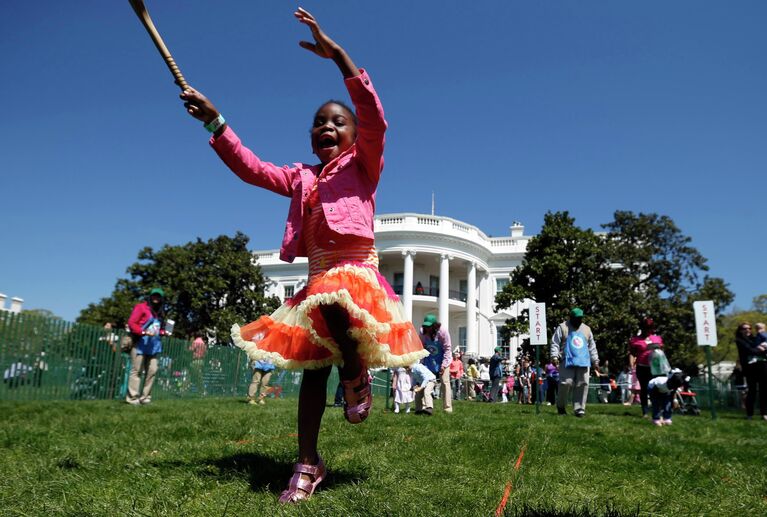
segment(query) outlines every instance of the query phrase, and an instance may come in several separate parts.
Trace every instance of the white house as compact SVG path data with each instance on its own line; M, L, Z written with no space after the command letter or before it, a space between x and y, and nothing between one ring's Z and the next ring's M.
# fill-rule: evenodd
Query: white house
M523 234L524 226L515 221L510 228L510 235L503 237L489 237L477 227L448 217L411 213L376 215L374 226L380 271L401 298L407 313L417 327L427 313L436 314L443 327L449 330L454 344L472 356L489 357L496 346L503 346L511 359L515 358L521 338L512 338L511 342L503 342L498 330L510 316L516 316L527 307L527 302L519 302L507 312L495 312L494 296L509 280L509 274L521 264L530 237ZM254 257L267 280L266 294L275 295L283 300L293 295L304 286L307 280L307 258L297 258L293 264L280 261L278 250L254 251Z

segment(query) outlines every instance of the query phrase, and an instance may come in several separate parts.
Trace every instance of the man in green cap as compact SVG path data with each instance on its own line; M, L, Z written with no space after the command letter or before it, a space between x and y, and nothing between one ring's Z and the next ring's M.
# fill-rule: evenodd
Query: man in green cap
M452 392L449 373L449 366L452 359L451 339L448 332L442 328L435 315L427 313L422 324L420 335L423 346L430 354L421 361L436 377L440 381L441 396L443 403L443 410L448 413L452 413Z
M591 365L599 376L599 360L596 346L591 329L583 323L584 312L581 308L575 307L570 311L569 319L558 326L552 338L550 353L553 362L556 366L562 361L564 366L560 368L560 376L557 399L557 408L560 415L566 415L566 405L571 391L573 391L573 405L575 417L584 417L588 391L588 384Z

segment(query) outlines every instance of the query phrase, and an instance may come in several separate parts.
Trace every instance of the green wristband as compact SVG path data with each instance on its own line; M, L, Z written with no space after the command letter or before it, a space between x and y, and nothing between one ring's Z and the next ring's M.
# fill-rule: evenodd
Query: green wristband
M219 129L225 124L225 119L220 113L216 118L204 126L207 131L211 133L215 132Z

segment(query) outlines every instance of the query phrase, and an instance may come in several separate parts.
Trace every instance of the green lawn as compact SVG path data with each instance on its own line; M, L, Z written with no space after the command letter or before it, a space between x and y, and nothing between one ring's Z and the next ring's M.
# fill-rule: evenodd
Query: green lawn
M767 422L745 420L741 414L723 413L715 423L708 416L675 416L673 427L653 428L636 407L590 405L587 418L557 417L552 407L543 407L539 416L531 406L458 402L451 416L438 411L431 417L386 413L379 398L368 421L355 427L345 422L339 409L327 408L319 445L332 476L311 501L292 507L277 506L277 498L289 477L295 453L295 399L272 401L265 407L249 406L236 399L160 400L148 407L132 407L116 402L92 401L0 403L0 515L409 515L493 516L510 482L506 515L767 515ZM525 448L518 471L514 466Z

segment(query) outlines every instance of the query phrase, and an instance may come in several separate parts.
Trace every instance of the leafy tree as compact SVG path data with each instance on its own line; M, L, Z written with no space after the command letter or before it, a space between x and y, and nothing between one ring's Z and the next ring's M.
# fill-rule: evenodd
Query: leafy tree
M704 276L707 270L706 259L690 245L691 239L683 235L670 218L663 216L617 211L612 222L602 226L608 231L603 235L579 228L567 212L546 213L541 233L529 241L526 255L521 266L512 273L510 282L495 299L499 308L508 307L516 301L527 298L547 303L547 320L552 326L566 319L569 308L580 306L586 313L585 321L594 331L601 359L609 359L613 369L626 361L628 339L637 332L639 319L645 316L653 317L667 344L670 362L694 373L700 352L695 344L693 300L712 299L719 311L732 302L733 296L721 279ZM526 333L528 326L527 314L506 323L512 333Z
M637 328L637 318L648 315L654 319L667 347L667 354L671 363L693 373L697 373L697 366L702 360L702 353L696 342L694 313L691 307L694 301L713 300L719 320L724 309L734 301L734 296L722 279L708 276L707 260L691 244L691 238L684 235L669 217L655 214L636 214L624 211L616 211L612 222L603 226L607 229L614 263L622 265L615 271L623 280L614 294L619 301L623 295L633 302L626 308L633 312L633 329L625 326L630 320L626 319L631 313L624 311L622 330L626 331L624 343ZM620 350L620 343L613 342L613 350Z
M767 294L762 294L753 298L752 302L754 311L764 314L767 314Z
M25 315L55 320L62 320L62 318L51 311L47 309L22 309L21 314Z
M135 303L154 287L162 287L165 292L167 316L176 321L174 336L188 338L199 333L219 343L229 343L230 326L235 323L249 322L279 306L279 299L263 296L264 279L247 248L248 237L238 232L234 237L220 236L205 242L200 239L180 246L166 246L156 251L148 246L139 252L137 262L127 268L129 278L118 280L111 296L89 306L81 312L78 322L102 325L106 322L112 322L121 327L125 324Z
M547 320L552 326L565 319L571 306L580 305L590 316L595 314L593 305L598 294L594 288L604 281L609 272L609 263L603 244L603 239L591 231L578 228L567 212L546 213L541 232L529 241L525 258L519 268L512 272L510 281L496 297L496 304L499 309L510 307L514 302L527 298L540 302L545 302L547 307ZM529 327L528 315L524 313L507 321L507 326L513 335L526 334ZM529 346L526 342L522 347L529 351Z

